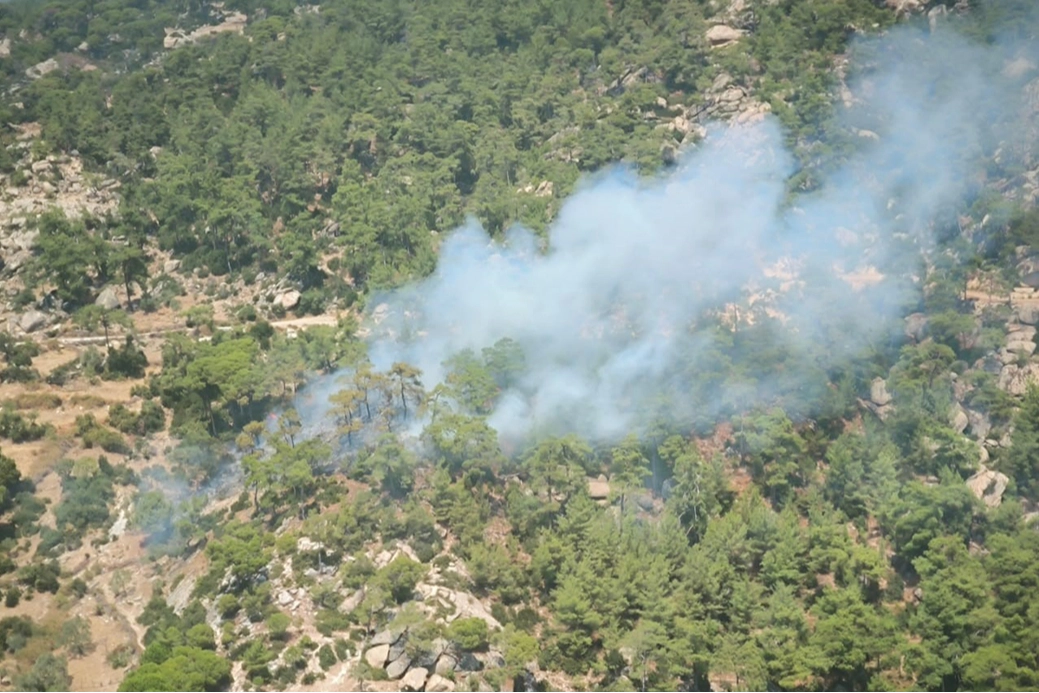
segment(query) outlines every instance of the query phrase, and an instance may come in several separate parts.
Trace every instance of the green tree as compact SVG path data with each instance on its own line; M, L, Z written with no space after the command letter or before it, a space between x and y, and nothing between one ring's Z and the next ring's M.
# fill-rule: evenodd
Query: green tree
M470 651L483 651L489 644L489 630L486 622L481 618L473 617L471 618L459 618L452 622L447 628L447 637L463 650Z
M622 443L613 449L610 454L611 479L617 490L620 500L621 515L624 516L626 498L644 488L645 480L649 473L649 462L642 452L638 439L633 435L629 435Z
M397 603L401 604L410 600L418 583L427 573L426 567L404 556L400 556L389 563L374 576L373 586L383 590Z
M86 619L78 616L64 622L59 633L58 642L69 654L75 657L82 657L94 648L92 638L90 624Z
M413 400L417 405L421 403L422 397L424 392L420 381L421 371L413 366L402 362L396 362L391 366L388 375L395 384L401 403L405 420L408 416L408 408L407 404L409 399Z
M65 658L56 656L50 652L41 655L35 660L31 669L27 673L14 677L14 686L18 689L24 691L68 691L72 683Z

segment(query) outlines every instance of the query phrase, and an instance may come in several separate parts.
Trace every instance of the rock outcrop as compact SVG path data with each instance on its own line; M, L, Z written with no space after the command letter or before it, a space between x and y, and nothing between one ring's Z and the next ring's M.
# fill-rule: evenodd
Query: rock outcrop
M455 690L455 686L451 681L434 672L428 679L425 685L425 690L428 693L449 693Z
M293 309L298 305L301 298L300 292L295 290L289 290L277 296L274 302L278 305L287 310Z
M872 402L879 406L884 406L890 404L893 398L888 392L886 386L886 381L881 378L877 378L872 381L870 398Z
M1030 384L1039 384L1039 363L1028 363L1023 365L1009 364L1004 365L1000 372L997 384L999 388L1013 395L1019 396L1025 394Z
M382 668L386 663L389 652L389 644L380 644L368 649L365 653L364 657L369 666L376 668Z
M35 332L49 325L50 319L48 315L38 310L30 310L23 314L18 321L18 326L26 333L30 333Z
M968 415L964 409L957 403L952 409L949 416L949 423L956 432L962 434L967 428L970 422Z
M967 486L977 498L981 500L990 508L998 507L1001 503L1003 495L1007 487L1009 479L1006 475L988 468L982 465L980 470L966 481Z
M245 30L248 19L246 15L238 12L232 12L224 16L219 24L205 25L191 32L187 32L177 28L166 28L163 44L165 49L170 50L194 43L204 38L227 32L242 34Z
M429 671L423 667L409 669L401 680L401 689L404 691L422 691L426 685Z
M590 479L588 482L588 493L592 500L599 501L604 501L608 499L610 492L610 486L608 482L603 476L597 479Z
M712 26L707 32L705 37L712 47L720 47L730 45L734 43L744 36L744 32L740 30L723 24Z
M107 310L113 310L117 309L122 305L116 287L108 286L102 290L95 301L95 304Z

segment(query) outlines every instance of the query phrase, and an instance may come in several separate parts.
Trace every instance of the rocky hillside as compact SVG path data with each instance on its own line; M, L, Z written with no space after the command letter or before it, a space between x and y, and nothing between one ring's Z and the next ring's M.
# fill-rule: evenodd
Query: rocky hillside
M0 688L15 690L963 690L1036 688L1039 549L1039 211L1039 61L1033 60L1037 16L1026 0L796 0L432 3L339 2L14 0L0 5L0 273L5 291L0 310ZM869 159L893 141L910 147L945 129L939 119L885 119L874 109L885 45L927 65L948 43L976 48L993 83L1011 82L1022 96L972 132L918 184L911 162ZM617 223L646 232L621 255L623 281L570 292L585 266L544 273L555 292L521 283L539 269L506 249L445 244L470 216L499 241L515 223L532 229L531 256L567 232L559 212L576 191L591 195L588 246L606 248ZM719 222L688 257L665 257L655 266L682 276L672 284L639 269L653 218L756 222L776 206L785 215L775 243L729 245L746 230ZM469 342L420 369L423 345L459 344L480 316L506 312L557 321L545 348L518 334ZM635 373L631 388L604 388L526 429L513 425L545 399L582 390L585 369ZM690 160L710 171L750 170L767 160L789 159L762 206L753 175L735 192L707 174L685 189L675 173ZM444 269L462 250L503 269L466 294L464 319L445 296L472 279ZM946 185L950 170L965 171L962 195L934 210L914 203ZM561 305L591 296L601 313L589 328L559 319ZM753 156L710 148L732 132L766 133ZM543 296L532 306L519 299L479 312L503 281ZM889 190L873 211L826 192ZM642 177L628 187L595 188L614 163ZM698 202L673 213L655 184L676 186ZM630 412L620 435L575 424ZM927 98L976 92L944 73ZM852 263L810 263L833 248L864 248ZM677 288L719 299L685 315ZM592 357L567 371L569 329ZM644 193L659 196L616 215L613 198ZM905 31L913 45L868 42ZM693 157L706 150L727 158L714 168ZM820 198L837 210L815 229ZM809 331L803 315L826 317Z

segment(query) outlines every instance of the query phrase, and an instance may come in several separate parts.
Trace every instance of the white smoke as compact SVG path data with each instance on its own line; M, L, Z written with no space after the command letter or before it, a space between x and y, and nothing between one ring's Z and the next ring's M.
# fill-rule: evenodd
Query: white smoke
M782 318L784 327L772 335L778 349L805 355L804 371L788 369L746 390L753 396L799 388L803 372L837 366L872 339L888 337L906 305L908 273L916 269L921 248L931 243L933 219L959 204L968 188L982 183L978 162L1015 136L1021 85L1035 77L1035 66L1010 79L999 70L1009 58L1021 58L1021 47L982 47L949 34L933 35L902 29L860 46L855 104L843 114L835 131L852 144L843 162L828 168L822 189L788 200L787 185L796 165L779 124L772 119L741 128L711 127L707 138L664 177L645 181L618 167L587 179L564 205L549 232L546 250L529 230L514 227L499 245L473 220L445 239L436 272L426 280L371 301L389 308L370 341L370 356L378 369L403 360L421 368L427 389L444 378L443 361L463 348L479 350L506 336L523 346L529 370L512 391L504 393L489 420L503 435L519 436L535 428L569 429L593 439L611 439L631 431L666 393L665 413L677 419L739 397L739 381L727 377L711 398L693 394L687 383L715 375L719 341L702 330L727 304L756 302ZM818 146L842 146L842 139L824 139Z

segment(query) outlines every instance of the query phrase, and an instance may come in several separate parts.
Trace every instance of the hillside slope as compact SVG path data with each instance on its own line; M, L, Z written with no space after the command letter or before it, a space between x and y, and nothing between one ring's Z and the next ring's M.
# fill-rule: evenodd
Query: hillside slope
M1039 687L1039 341L1039 58L1034 47L1039 18L1027 0L578 0L574 2L199 0L16 0L0 5L0 251L5 329L0 334L0 688L19 690L1015 690Z

